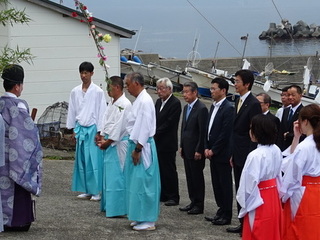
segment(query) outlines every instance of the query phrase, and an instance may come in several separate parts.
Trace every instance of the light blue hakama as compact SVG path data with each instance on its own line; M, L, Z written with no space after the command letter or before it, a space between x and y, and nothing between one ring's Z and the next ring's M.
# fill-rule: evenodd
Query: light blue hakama
M95 143L95 136L97 132L96 124L89 127L85 127L81 126L77 123L74 131L76 134L77 143L76 144L76 150L74 168L72 180L72 191L77 191L86 193L94 195L99 194L102 188L102 169L103 159L102 152L99 148Z
M131 155L136 145L133 141L129 140L128 150L127 153L125 166L125 170L127 197L127 215L129 220L134 221L142 222L146 221L149 222L153 222L157 221L159 215L160 209L160 178L158 161L155 143L153 138L149 138L148 142L150 143L152 158L152 163L146 170L143 163L141 158L139 165L134 166L133 161Z
M125 179L124 171L121 167L118 153L117 149L117 145L110 145L104 152L103 182L102 189L101 203L100 208L101 206L101 211L106 211L106 217L122 216L127 214L126 200ZM128 137L124 137L120 142L128 141ZM108 139L108 135L106 135L104 139Z

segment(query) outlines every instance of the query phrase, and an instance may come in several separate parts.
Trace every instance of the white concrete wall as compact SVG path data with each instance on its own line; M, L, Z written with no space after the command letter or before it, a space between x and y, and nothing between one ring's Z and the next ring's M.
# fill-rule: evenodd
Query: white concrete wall
M29 103L30 109L37 108L38 110L37 118L39 118L47 106L59 101L68 101L71 89L77 85L81 84L81 80L79 76L78 68L81 62L86 61L92 62L95 67L95 73L92 81L106 90L105 75L103 70L99 63L96 47L92 38L89 34L89 30L86 23L82 23L71 17L60 14L51 10L28 2L24 0L15 0L10 2L19 9L26 9L26 12L32 20L28 25L14 25L9 31L9 39L10 47L14 48L17 44L21 49L30 48L32 54L36 57L31 65L24 63L20 64L25 68L25 77L24 90L21 97ZM120 39L112 33L108 32L112 37L111 43L104 43L105 48L105 52L108 57L107 64L110 65L109 76L120 74ZM102 30L98 30L103 34L108 33ZM0 91L4 92L2 86Z

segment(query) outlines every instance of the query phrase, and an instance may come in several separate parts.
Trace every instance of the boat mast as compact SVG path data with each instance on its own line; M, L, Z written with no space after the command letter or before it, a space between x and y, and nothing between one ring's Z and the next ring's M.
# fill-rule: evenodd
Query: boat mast
M214 55L213 64L212 68L216 68L217 66L217 62L216 58L218 49L220 43L218 40L216 48Z
M249 34L247 33L246 37L244 38L245 40L245 42L242 55L241 60L241 64L243 62L245 54L247 43Z

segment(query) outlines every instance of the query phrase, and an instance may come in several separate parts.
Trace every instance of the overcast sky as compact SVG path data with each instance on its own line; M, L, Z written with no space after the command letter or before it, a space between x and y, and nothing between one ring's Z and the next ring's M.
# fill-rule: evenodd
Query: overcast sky
M138 42L138 34L129 40L123 39L121 41L122 47L134 47L137 42L138 48L148 52L165 52L165 56L172 52L177 55L186 54L191 50L194 43L195 36L199 37L199 50L204 56L209 51L212 56L217 44L220 40L220 45L221 51L239 56L242 51L243 42L240 41L240 37L249 33L250 39L258 44L258 37L261 32L268 29L270 22L280 23L281 17L287 19L293 24L300 20L304 20L308 24L315 23L320 25L320 19L319 15L320 7L320 0L274 0L274 5L272 0L189 0L192 5L186 0L84 0L81 2L87 5L89 11L93 13L93 16L131 30L137 30L142 29ZM75 9L73 0L63 0L63 4ZM232 50L231 45L226 42L225 38L238 50ZM257 45L252 44L253 48L257 48ZM159 50L159 45L165 49ZM201 11L202 17L197 11ZM60 2L60 0L55 0L55 2Z

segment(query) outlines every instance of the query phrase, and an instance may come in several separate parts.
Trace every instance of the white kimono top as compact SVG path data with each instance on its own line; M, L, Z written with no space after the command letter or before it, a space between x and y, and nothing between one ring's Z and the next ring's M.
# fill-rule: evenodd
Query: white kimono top
M308 135L302 142L298 144L295 150L292 154L287 157L288 164L284 175L282 185L280 191L282 197L282 201L285 202L290 198L290 202L291 208L292 218L294 218L296 214L306 187L302 186L302 179L304 175L314 177L320 176L320 153L317 149L312 135Z
M276 178L277 184L278 189L280 189L281 180L282 180L281 170L282 154L280 149L275 145L262 145L258 144L257 148L248 154L240 179L240 184L237 193L236 198L241 207L238 218L243 218L248 212L249 216L249 222L252 228L254 222L255 214L255 209L262 205L264 203L261 197L260 192L258 185L261 181L269 180Z
M131 110L128 116L127 132L129 133L130 137L129 139L135 142L136 144L139 143L143 146L142 151L142 157L143 163L146 169L151 165L152 161L151 156L151 152L150 143L148 143L148 139L154 136L156 131L156 120L155 109L153 101L151 97L144 88L133 103Z
M106 110L106 103L105 94L103 90L98 86L92 82L86 92L83 92L82 88L82 84L79 85L72 89L69 100L68 113L66 127L69 129L75 128L77 122L82 126L87 127L91 126L95 124L97 127L97 131L101 131L103 127L103 117Z
M124 164L127 147L127 142L121 142L121 140L124 136L128 134L126 130L127 123L127 119L126 117L132 106L130 101L126 97L124 92L123 95L114 102L113 103L113 98L107 107L107 109L104 115L103 126L104 126L100 134L103 136L108 135L108 139L115 141L110 146L117 146L117 151L121 167L123 168Z

